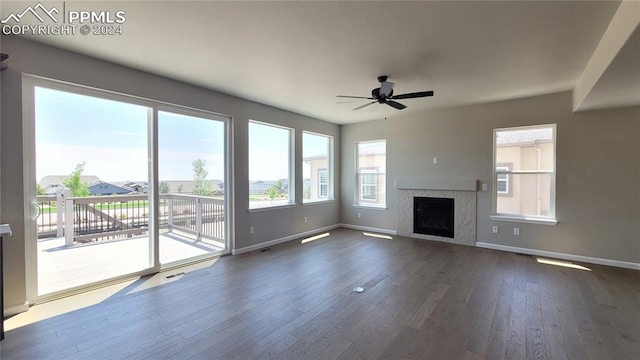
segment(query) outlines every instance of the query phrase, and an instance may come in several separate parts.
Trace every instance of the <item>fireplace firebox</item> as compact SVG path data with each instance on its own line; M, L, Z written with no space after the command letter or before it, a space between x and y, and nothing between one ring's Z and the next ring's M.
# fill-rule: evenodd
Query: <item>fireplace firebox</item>
M454 198L419 197L414 197L413 218L413 229L414 233L452 238L454 238Z

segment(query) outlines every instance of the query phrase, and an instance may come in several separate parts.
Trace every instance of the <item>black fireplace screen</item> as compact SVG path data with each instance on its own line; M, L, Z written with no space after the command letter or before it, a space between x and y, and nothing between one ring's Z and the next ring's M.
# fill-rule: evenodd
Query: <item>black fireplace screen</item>
M454 238L454 199L450 198L414 197L414 233Z

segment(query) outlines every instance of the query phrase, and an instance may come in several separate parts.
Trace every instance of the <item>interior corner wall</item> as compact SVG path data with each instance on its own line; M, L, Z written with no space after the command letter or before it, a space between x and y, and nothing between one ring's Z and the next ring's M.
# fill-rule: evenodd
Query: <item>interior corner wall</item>
M632 107L572 113L572 93L565 92L549 95L439 110L404 116L401 112L393 112L389 119L342 126L342 196L341 213L343 223L359 226L396 230L397 214L395 179L399 177L454 177L475 179L489 185L489 191L477 191L477 241L501 245L635 263L640 263L640 140L640 107ZM491 188L492 184L493 129L498 128L542 124L557 123L557 139L556 216L559 223L554 226L491 220L492 206ZM353 208L355 180L355 145L357 141L387 138L387 210ZM512 236L514 227L520 227L520 236ZM494 224L500 227L499 234L492 234ZM438 157L438 164L432 164L432 157Z
M3 183L2 188L1 221L11 224L13 235L5 240L5 309L23 305L26 299L25 268L25 223L26 215L23 180L22 127L22 74L29 74L72 83L224 114L232 117L233 195L234 233L235 249L246 248L277 239L282 239L340 223L339 182L335 184L336 201L304 205L298 204L292 208L248 212L248 120L253 119L293 128L296 139L294 152L296 165L302 163L301 131L305 130L333 136L335 144L335 178L339 179L340 166L339 161L340 127L334 124L180 82L12 36L2 35L2 51L10 55L9 68L2 73L2 103L1 146ZM295 190L296 199L302 199L302 189L299 185ZM302 176L301 166L296 166L296 179ZM248 232L252 225L256 230L253 235Z

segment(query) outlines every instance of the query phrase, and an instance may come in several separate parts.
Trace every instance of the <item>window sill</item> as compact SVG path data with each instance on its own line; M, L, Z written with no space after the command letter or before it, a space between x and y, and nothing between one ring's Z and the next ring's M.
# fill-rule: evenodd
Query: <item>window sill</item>
M557 225L558 221L554 219L535 218L529 217L518 217L503 215L490 215L491 220L502 221L516 222L525 223L539 224L544 225Z
M294 208L298 205L294 203L292 204L280 205L268 206L256 208L252 208L248 209L248 212L251 213L256 212L260 212L272 210L278 210L292 208Z
M374 205L356 204L351 205L355 208L370 209L375 210L379 210L386 211L387 209L386 205Z
M309 205L327 203L331 203L335 202L335 199L324 199L320 200L311 200L303 201L302 205L304 206Z

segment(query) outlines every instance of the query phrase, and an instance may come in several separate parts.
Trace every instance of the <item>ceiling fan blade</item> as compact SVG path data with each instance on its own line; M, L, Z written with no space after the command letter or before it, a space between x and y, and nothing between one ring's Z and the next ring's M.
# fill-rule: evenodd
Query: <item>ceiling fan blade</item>
M424 97L433 96L435 92L431 91L424 91L422 92L407 93L405 94L395 95L391 98L396 99L406 99Z
M373 104L377 103L377 101L372 101L374 102L370 102L355 108L352 110L358 110Z
M392 107L396 109L401 110L405 108L406 108L406 106L400 103L396 102L392 100L388 100L388 98L385 103Z
M343 98L347 98L362 99L366 99L373 100L373 98L371 97L352 96L347 96L339 95L335 97Z

